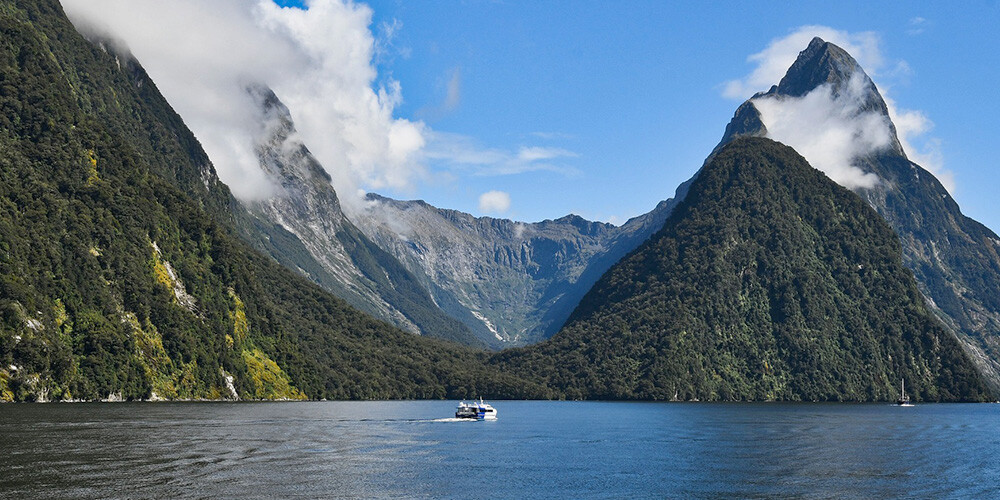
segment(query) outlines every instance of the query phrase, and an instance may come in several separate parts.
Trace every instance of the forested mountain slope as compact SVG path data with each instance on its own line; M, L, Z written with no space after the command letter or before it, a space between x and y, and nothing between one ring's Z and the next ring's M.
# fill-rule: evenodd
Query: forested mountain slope
M527 395L519 381L494 374L481 365L482 354L406 333L359 312L251 248L238 237L236 225L249 221L214 172L198 143L137 64L87 41L74 30L55 0L0 1L0 303L0 400L126 398L383 398L462 397L483 394Z
M978 222L963 215L959 206L937 178L924 168L908 159L898 139L885 102L875 85L854 58L840 47L816 37L799 55L780 82L768 91L755 96L742 105L728 126L720 147L736 137L748 135L770 137L757 107L762 100L771 100L779 105L827 88L835 98L853 92L849 99L837 99L842 116L863 116L884 120L888 127L888 144L854 159L854 166L879 179L873 186L854 188L890 225L900 237L905 265L913 271L919 287L932 309L960 339L994 389L1000 391L1000 247L1000 237ZM826 132L819 128L813 133L820 134ZM859 142L869 138L855 137Z
M925 306L911 273L902 265L900 243L890 227L858 196L834 183L790 148L766 139L742 138L725 145L701 171L660 232L609 270L585 297L561 332L545 343L497 354L494 361L509 371L542 378L567 397L592 399L811 400L885 401L897 398L899 379L906 379L907 389L916 399L937 401L978 400L988 396L985 384L958 342Z

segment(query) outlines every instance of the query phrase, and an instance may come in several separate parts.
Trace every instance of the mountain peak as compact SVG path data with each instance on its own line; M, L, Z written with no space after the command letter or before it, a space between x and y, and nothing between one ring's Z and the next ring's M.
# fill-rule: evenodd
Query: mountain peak
M825 41L818 37L814 37L805 50L801 51L774 91L779 94L796 97L802 96L824 84L831 84L835 93L858 72L862 74L865 80L869 80L857 62L848 52L836 45Z
M759 92L741 105L727 127L722 140L713 153L738 136L762 136L786 142L780 134L774 136L762 115L761 106L769 102L787 103L803 98L815 91L826 92L828 110L832 116L838 117L841 124L846 120L854 120L854 126L863 126L868 123L884 122L887 130L878 132L887 136L887 144L870 150L888 151L894 154L906 158L890 117L888 107L876 86L857 61L844 49L819 37L814 37L805 49L801 51L778 84L773 86L766 92ZM861 136L879 136L864 132ZM815 104L824 100L810 101Z
M844 96L848 97L847 101L856 108L855 113L875 112L889 118L888 108L874 83L857 61L844 49L819 37L814 37L805 50L801 51L777 86L772 87L765 95L774 95L792 97L802 97L822 86L829 85L832 97L837 98Z

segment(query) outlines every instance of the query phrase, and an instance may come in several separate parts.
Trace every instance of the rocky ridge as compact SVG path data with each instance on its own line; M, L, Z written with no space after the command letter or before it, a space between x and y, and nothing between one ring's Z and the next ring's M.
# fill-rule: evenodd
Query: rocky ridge
M523 345L543 340L556 332L582 297L603 272L659 229L685 191L686 183L675 198L661 202L651 212L631 219L621 226L589 221L575 215L533 223L474 216L457 211L436 208L422 201L400 201L370 194L366 210L354 217L356 224L368 237L397 258L425 284L441 307L496 347Z
M374 244L347 219L327 173L296 135L290 112L269 88L251 85L247 90L259 105L263 118L255 150L261 167L274 186L275 194L265 199L242 202L257 220L257 231L266 235L260 247L271 256L364 311L414 333L447 339L473 346L486 346L472 335L468 328L439 309L424 286L393 257Z

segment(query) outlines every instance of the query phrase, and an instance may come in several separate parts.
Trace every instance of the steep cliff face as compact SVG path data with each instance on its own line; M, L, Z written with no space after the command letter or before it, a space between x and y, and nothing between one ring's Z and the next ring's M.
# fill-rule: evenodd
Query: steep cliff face
M260 166L274 185L275 194L267 199L243 202L256 218L255 231L269 235L258 239L263 250L288 267L299 272L360 309L414 333L451 340L473 346L484 346L465 325L444 313L435 303L425 287L394 257L374 244L347 219L327 173L302 143L295 138L295 129L289 111L268 88L253 86L247 89L259 104L263 117L256 147Z
M355 218L357 225L366 235L401 261L431 290L437 304L454 317L459 319L496 347L528 344L547 338L557 331L581 298L603 272L660 228L676 202L672 200L662 202L650 213L630 220L620 227L586 220L574 215L535 223L525 223L487 217L479 218L458 211L439 209L421 201L399 201L369 194L367 209Z
M741 106L728 127L719 148L739 136L770 136L759 108L762 100L771 100L778 105L806 97L815 92L828 92L839 105L838 112L849 118L864 117L883 121L888 138L880 147L859 148L863 153L853 158L853 166L875 180L868 186L853 186L853 190L864 199L889 223L899 236L903 249L903 261L916 277L920 290L942 321L955 332L994 388L1000 388L1000 293L1000 238L986 227L962 214L958 205L934 175L908 159L900 144L883 98L858 63L846 51L817 37L804 50L779 83L767 92L756 95ZM839 99L853 84L853 95L848 99ZM819 123L813 133L821 134L825 131ZM869 139L860 135L855 142Z

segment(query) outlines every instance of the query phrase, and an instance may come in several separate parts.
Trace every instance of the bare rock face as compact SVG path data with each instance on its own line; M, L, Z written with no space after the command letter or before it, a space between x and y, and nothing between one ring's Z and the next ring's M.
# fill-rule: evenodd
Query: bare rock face
M448 339L474 346L485 346L460 322L448 316L437 306L424 286L392 256L375 245L347 219L327 173L302 143L295 138L295 129L289 111L270 89L252 85L248 91L258 102L264 114L256 151L260 166L274 186L275 193L269 198L244 203L256 219L257 230L266 235L260 246L283 264L298 271L358 308L414 333Z
M586 292L609 267L659 229L677 201L662 201L653 211L630 220L621 226L589 221L575 215L534 223L526 223L487 217L478 218L461 212L436 208L422 201L400 201L369 194L367 210L354 218L358 226L368 237L397 258L431 290L435 300L446 312L462 321L495 347L523 345L543 340L557 331Z

